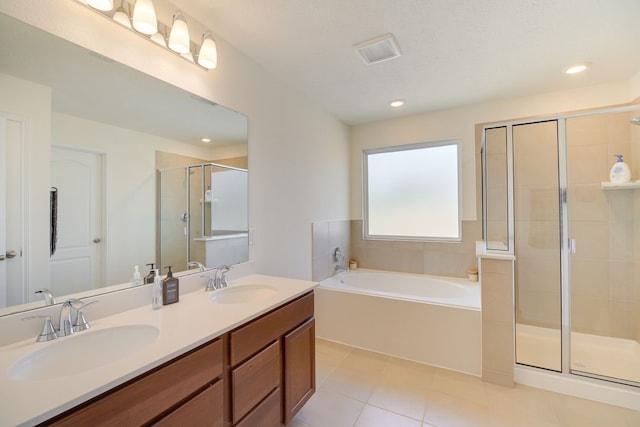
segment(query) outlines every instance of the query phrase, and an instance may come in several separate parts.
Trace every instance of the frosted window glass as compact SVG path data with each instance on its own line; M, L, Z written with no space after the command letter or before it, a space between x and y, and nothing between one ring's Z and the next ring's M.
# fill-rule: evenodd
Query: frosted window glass
M404 146L399 149L390 148L386 151L372 150L365 153L367 187L365 216L366 226L366 237L376 238L395 237L414 239L449 239L458 240L460 236L459 213L459 188L458 147L457 143L435 145L419 144L412 148Z

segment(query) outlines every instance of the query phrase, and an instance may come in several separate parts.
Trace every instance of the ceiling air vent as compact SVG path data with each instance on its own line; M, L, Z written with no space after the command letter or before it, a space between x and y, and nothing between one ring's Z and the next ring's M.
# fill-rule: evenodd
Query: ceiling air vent
M389 60L400 56L401 52L397 41L393 35L389 33L354 45L354 47L362 57L367 65L373 64Z

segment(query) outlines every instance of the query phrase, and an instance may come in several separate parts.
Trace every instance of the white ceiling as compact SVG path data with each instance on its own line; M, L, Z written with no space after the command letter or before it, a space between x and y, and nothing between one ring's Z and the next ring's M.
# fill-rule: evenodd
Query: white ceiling
M498 99L562 90L629 78L640 70L640 0L171 0L176 4L283 81L288 82L346 123L354 124ZM387 33L394 33L403 52L402 57L367 67L352 48L354 44ZM580 76L565 76L562 71L571 63L591 61L592 67ZM392 111L387 103L394 98L406 98L406 106ZM224 67L224 57L220 57L218 67Z

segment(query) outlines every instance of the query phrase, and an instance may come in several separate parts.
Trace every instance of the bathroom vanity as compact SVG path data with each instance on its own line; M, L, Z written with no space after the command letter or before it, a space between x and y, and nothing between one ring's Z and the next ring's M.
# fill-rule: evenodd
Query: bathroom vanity
M229 289L260 289L257 284L271 290L243 303L233 297L216 301L213 293L197 291L181 296L180 302L156 311L143 307L96 321L95 329L112 330L116 327L139 324L144 321L158 328L159 333L153 342L129 357L77 373L73 373L73 362L69 362L69 375L44 379L0 378L2 411L10 416L10 424L29 425L127 425L252 426L277 426L288 423L315 391L315 373L314 282L259 276L251 276L234 282ZM6 372L12 372L9 361L24 357L26 351L53 344L64 345L63 338L50 343L18 343L8 346L0 361ZM48 402L40 399L54 395Z

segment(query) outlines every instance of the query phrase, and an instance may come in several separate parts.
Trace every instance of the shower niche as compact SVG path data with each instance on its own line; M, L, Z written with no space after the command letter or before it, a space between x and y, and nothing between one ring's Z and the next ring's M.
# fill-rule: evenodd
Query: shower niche
M203 163L189 166L159 170L157 175L158 191L157 203L158 229L156 258L160 266L172 265L176 271L186 270L188 262L199 262L209 268L213 268L223 265L231 265L248 261L248 170L215 163Z
M483 234L487 250L514 256L515 359L517 364L557 372L562 375L578 375L640 387L640 184L635 180L640 180L640 128L633 120L640 115L639 105L530 121L507 122L485 126L482 147L483 187ZM614 154L622 154L632 170L632 182L623 186L609 185L609 171L615 160Z

